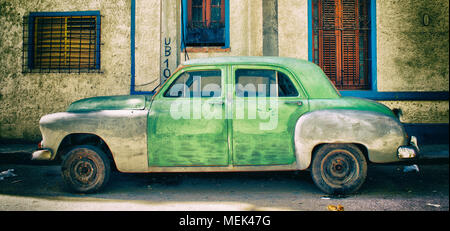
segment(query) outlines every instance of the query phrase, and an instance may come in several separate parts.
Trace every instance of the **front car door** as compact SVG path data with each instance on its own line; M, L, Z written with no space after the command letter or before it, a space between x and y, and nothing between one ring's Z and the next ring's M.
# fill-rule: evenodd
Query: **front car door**
M225 81L227 74L226 68L221 66L206 66L202 67L186 67L174 74L162 88L153 100L148 117L148 144L149 166L167 167L184 166L225 166L229 165L227 126L225 116Z
M231 70L233 89L232 157L232 162L234 166L247 165L283 165L295 163L294 144L294 134L295 124L298 118L303 114L308 111L308 100L299 83L293 78L293 74L286 69L279 67L272 67L253 65L234 65Z

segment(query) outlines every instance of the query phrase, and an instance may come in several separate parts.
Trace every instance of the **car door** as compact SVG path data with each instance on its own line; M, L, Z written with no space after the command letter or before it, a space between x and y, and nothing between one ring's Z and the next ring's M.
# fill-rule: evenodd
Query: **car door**
M237 65L232 67L232 81L234 85L233 103L232 142L232 161L233 165L278 165L291 164L295 161L294 146L294 130L297 119L303 114L308 111L308 103L307 98L300 85L293 77L292 73L285 69L277 67Z
M225 121L225 94L224 90L226 71L225 67L207 66L203 67L186 67L174 74L162 88L153 100L148 117L148 144L149 166L224 166L229 165L227 125Z

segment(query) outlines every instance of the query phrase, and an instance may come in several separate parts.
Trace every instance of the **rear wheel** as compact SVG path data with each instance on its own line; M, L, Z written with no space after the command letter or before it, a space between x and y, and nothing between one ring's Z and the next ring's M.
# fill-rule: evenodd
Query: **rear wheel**
M103 188L109 180L111 170L110 169L110 163L105 153L96 147L88 145L81 145L73 148L65 155L62 164L62 176L66 186L73 191L77 192L88 193L95 192Z
M315 154L313 159L311 172L313 180L318 187L323 191L329 194L349 194L355 192L361 187L365 180L367 175L367 162L362 152L357 146L350 144L326 144L318 149Z

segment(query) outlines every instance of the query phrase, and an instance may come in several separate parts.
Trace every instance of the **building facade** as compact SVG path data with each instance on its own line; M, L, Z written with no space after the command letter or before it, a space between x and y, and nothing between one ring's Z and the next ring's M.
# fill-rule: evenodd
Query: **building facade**
M71 102L86 97L106 95L147 94L171 75L179 64L188 59L219 56L279 56L300 58L314 62L324 70L344 96L362 97L378 101L393 109L402 109L401 120L410 131L431 142L436 142L433 137L448 137L449 103L449 2L444 0L382 0L113 0L109 1L91 0L46 0L38 1L0 0L0 139L15 139L40 140L38 122L42 115L65 110Z

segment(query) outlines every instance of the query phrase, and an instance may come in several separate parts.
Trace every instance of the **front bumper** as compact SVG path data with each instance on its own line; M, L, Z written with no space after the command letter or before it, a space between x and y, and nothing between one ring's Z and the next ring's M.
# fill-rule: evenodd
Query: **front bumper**
M33 151L31 159L34 160L50 160L52 156L52 151L49 149L41 149L39 150Z
M417 143L417 139L415 136L411 136L410 140L409 145L406 145L398 147L397 151L397 155L399 159L404 160L413 159L417 159L419 156L419 148Z

